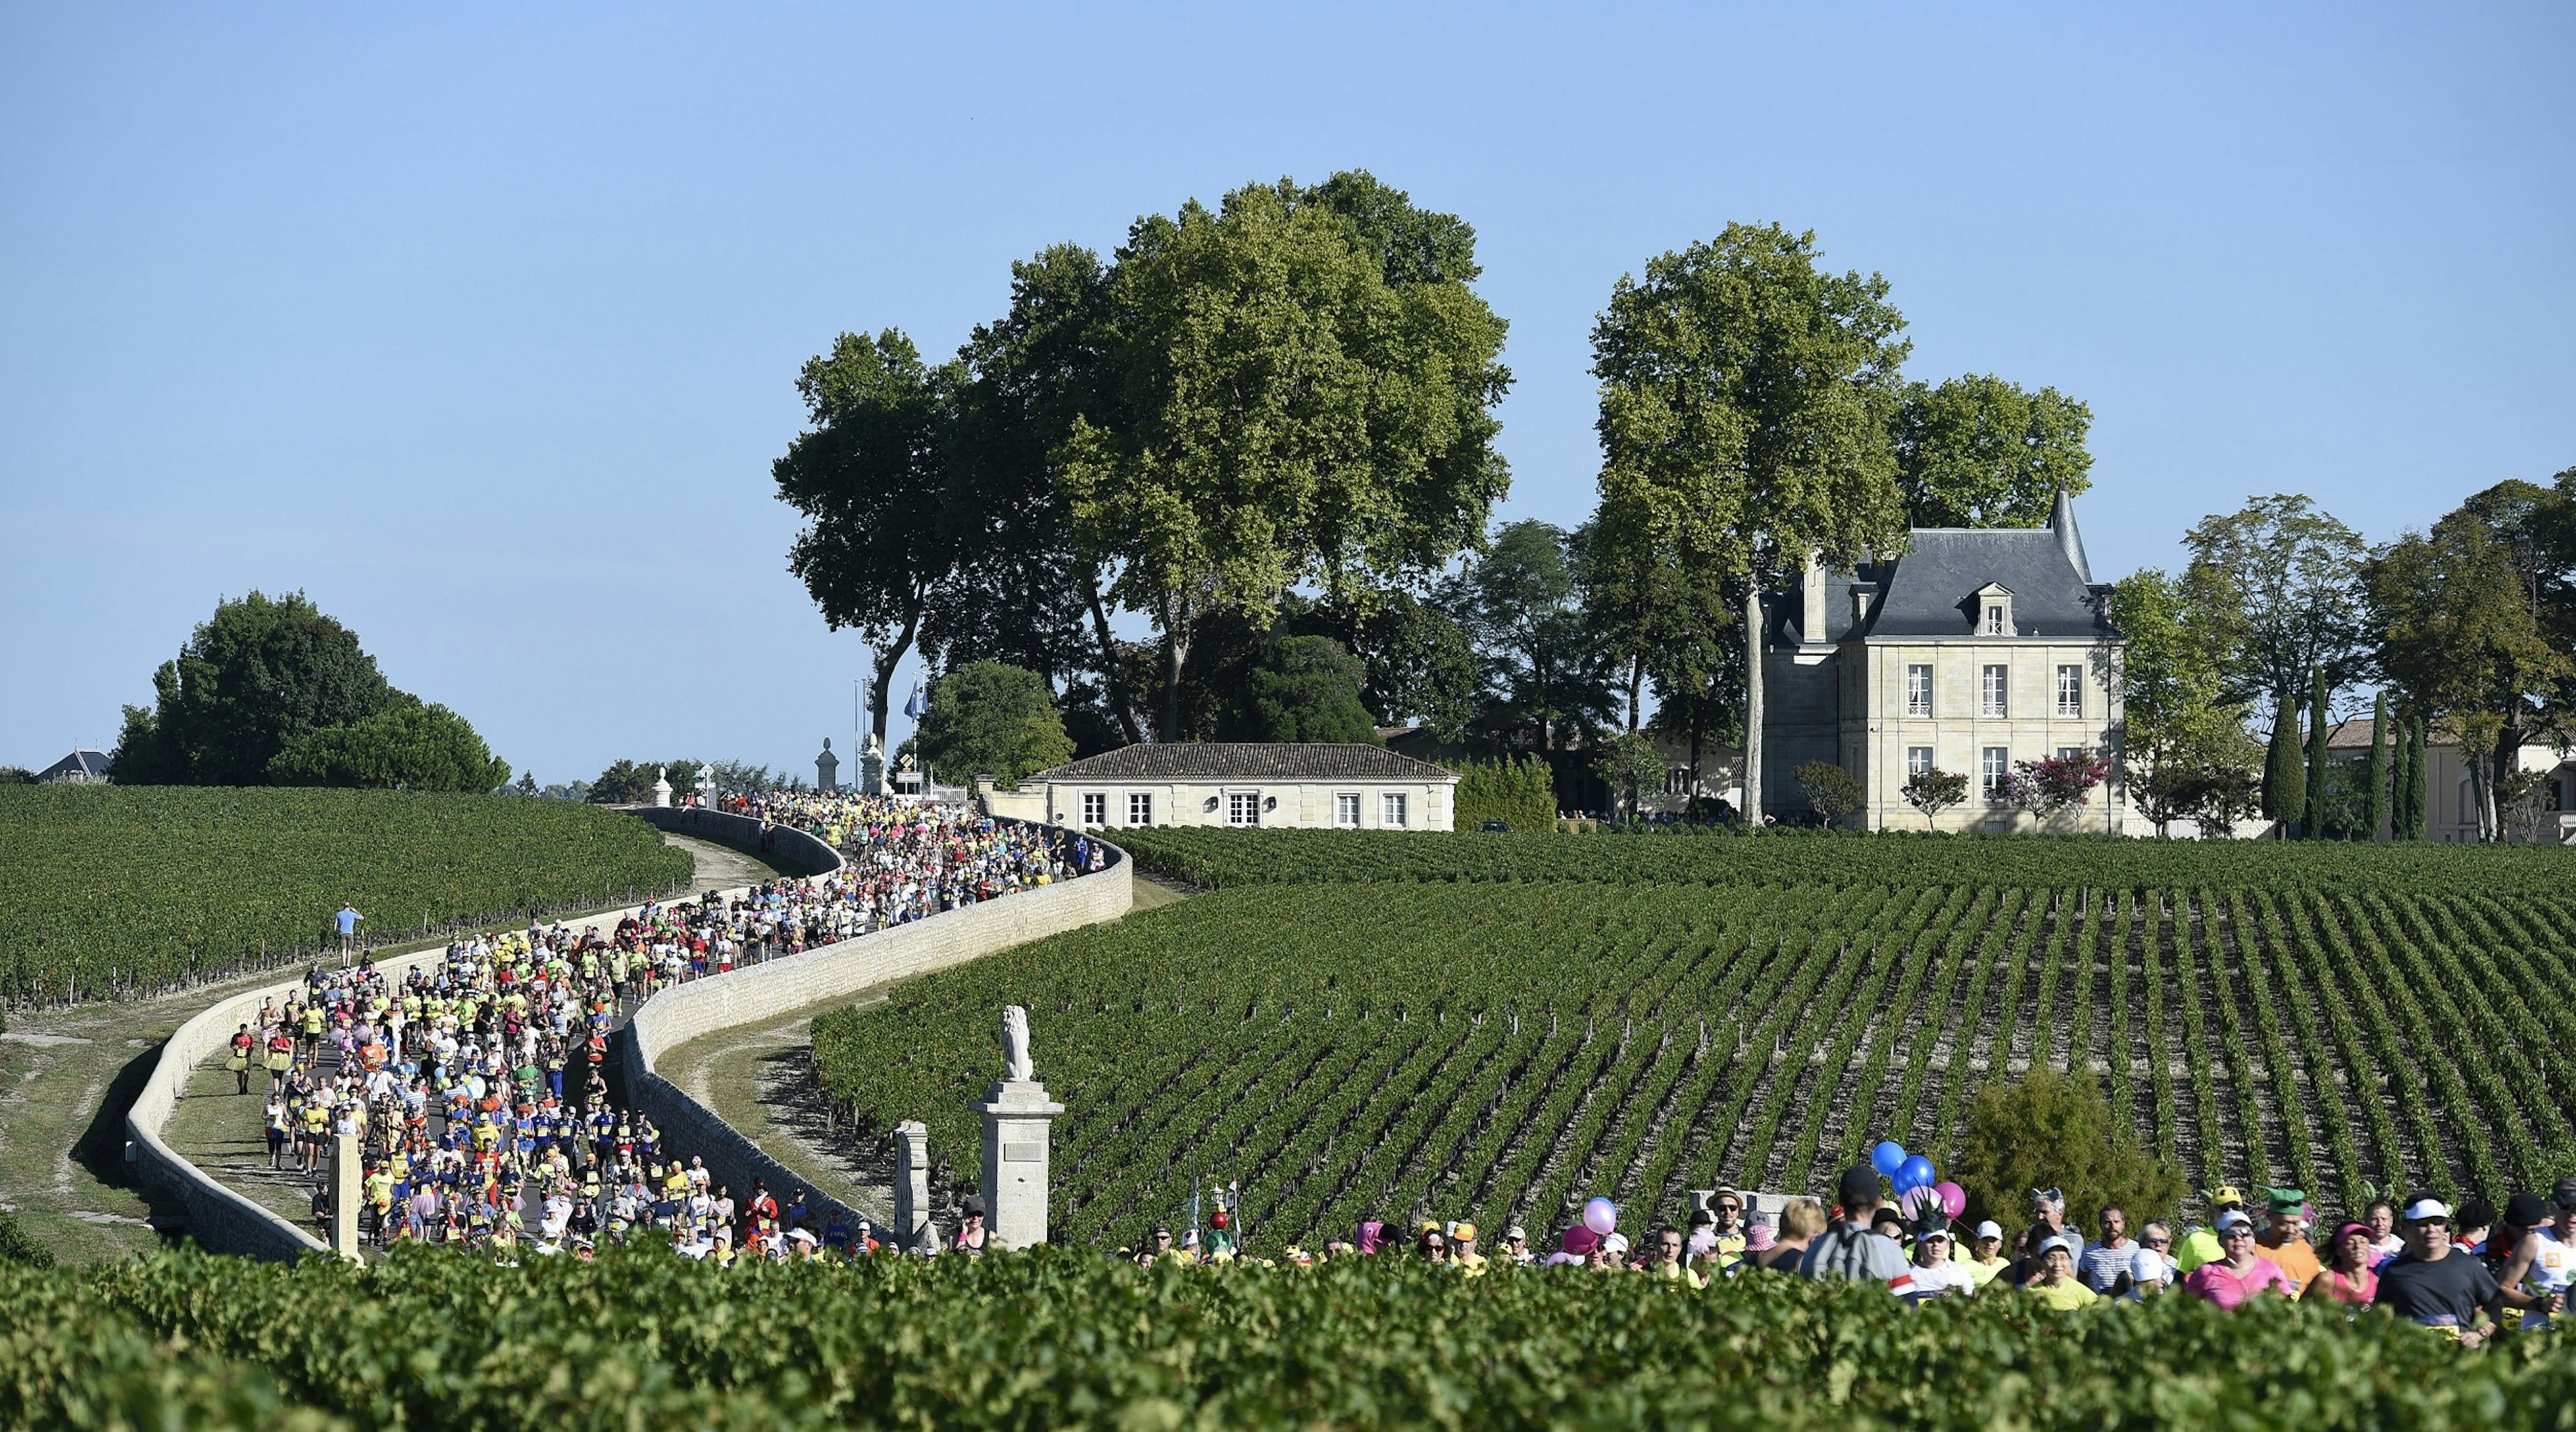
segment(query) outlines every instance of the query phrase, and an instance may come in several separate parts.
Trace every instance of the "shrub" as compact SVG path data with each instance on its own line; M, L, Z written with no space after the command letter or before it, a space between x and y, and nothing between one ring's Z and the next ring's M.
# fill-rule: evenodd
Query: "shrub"
M1537 757L1507 757L1490 760L1467 760L1454 767L1462 775L1454 794L1455 809L1453 825L1460 831L1476 831L1487 821L1501 820L1514 832L1553 832L1558 808L1550 767Z
M938 681L916 731L921 754L933 773L956 785L988 773L1009 787L1028 774L1072 759L1073 747L1060 713L1041 676L1024 668L996 662L974 662L957 668Z
M1865 802L1865 794L1859 781L1838 765L1829 762L1817 761L1798 766L1793 773L1794 778L1823 822L1830 825L1861 809Z
M2033 1190L2054 1186L2065 1193L2069 1218L2089 1228L2104 1207L2118 1206L2128 1214L2133 1229L2148 1219L2171 1217L2185 1189L2181 1174L2114 1130L2110 1104L2092 1076L2041 1068L2014 1084L1989 1083L1975 1097L1950 1172L1969 1196L1967 1220L1995 1219L2012 1239L2031 1221Z

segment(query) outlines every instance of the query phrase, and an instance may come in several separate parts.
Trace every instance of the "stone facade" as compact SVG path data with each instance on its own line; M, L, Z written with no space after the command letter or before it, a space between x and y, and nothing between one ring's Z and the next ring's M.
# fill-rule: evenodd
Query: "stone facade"
M1998 799L1992 788L2015 764L2082 750L2118 766L2121 739L2120 636L2110 621L2109 586L2092 582L2070 504L2061 493L2049 525L2039 529L1916 529L1907 553L1836 575L1810 563L1798 590L1765 597L1763 797L1766 815L1811 819L1812 809L1793 773L1816 760L1837 765L1860 781L1866 805L1848 823L1870 829L1923 829L1927 822L1901 795L1912 769L1924 765L1969 777L1968 800L1942 813L1934 826L1951 831L2033 829L2033 818ZM2051 819L2050 830L2131 833L2134 816L2116 775L2089 802Z
M989 776L977 778L977 796L989 814L1069 827L1192 826L1453 830L1456 772L1374 746L1324 743L1174 743L1132 746L1033 774L1014 791L999 790Z

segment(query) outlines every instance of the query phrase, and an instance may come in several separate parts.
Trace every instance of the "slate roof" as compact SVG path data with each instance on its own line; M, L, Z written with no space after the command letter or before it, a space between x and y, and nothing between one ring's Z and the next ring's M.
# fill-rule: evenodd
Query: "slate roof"
M55 781L76 774L92 780L104 780L107 774L110 761L105 753L89 749L78 749L36 774L37 782Z
M1372 745L1357 743L1180 743L1139 743L1037 772L1033 779L1063 782L1092 780L1355 781L1456 782L1458 773Z
M1871 581L1879 587L1860 632L1865 637L1974 636L1979 613L1975 593L1992 582L2011 592L2014 635L2024 637L2094 640L2118 635L2110 624L2106 594L2095 590L2070 503L2061 492L2048 526L2035 529L1915 528L1910 552L1826 577L1823 643L1837 643L1854 634L1850 584ZM1802 596L1794 591L1769 596L1773 643L1794 646L1810 639L1802 629Z

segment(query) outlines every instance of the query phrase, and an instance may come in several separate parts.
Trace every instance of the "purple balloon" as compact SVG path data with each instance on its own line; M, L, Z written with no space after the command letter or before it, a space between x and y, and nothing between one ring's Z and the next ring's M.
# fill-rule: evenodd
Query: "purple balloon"
M1605 1238L1616 1229L1616 1209L1609 1199L1596 1196L1587 1202L1583 1210L1582 1223L1593 1233Z
M1939 1197L1946 1217L1956 1219L1963 1214L1966 1204L1964 1190L1954 1182L1944 1180L1935 1185L1935 1191Z

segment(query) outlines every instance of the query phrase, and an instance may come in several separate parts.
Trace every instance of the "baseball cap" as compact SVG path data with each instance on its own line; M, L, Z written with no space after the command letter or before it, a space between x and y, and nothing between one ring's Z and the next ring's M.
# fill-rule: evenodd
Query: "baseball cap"
M2576 1178L2564 1178L2554 1184L2551 1202L2560 1208L2576 1208Z
M2246 1202L2243 1193L2233 1185L2221 1184L2210 1191L2209 1198L2213 1205L2240 1204Z
M1480 1235L1477 1226L1471 1222L1461 1220L1454 1224L1449 1232L1452 1239L1472 1241Z
M2217 1231L2224 1232L2236 1228L2245 1228L2250 1230L2252 1226L2251 1220L2240 1210L2230 1209L2221 1213L2216 1221Z
M1527 1236L1525 1228L1518 1224L1512 1224L1506 1228L1504 1236L1506 1241L1517 1240L1525 1240Z
M2001 1239L2004 1235L1999 1223L1990 1219L1979 1222L1974 1231L1975 1237L1979 1240L1990 1238Z
M2449 1219L2452 1210L2437 1198L2425 1197L2412 1202L2403 1210L2403 1217L2411 1222L2431 1218Z
M2333 1242L2340 1243L2344 1238L2358 1234L2369 1240L2374 1237L2372 1230L2367 1225L2357 1222L2347 1222L2336 1230Z
M1937 1238L1949 1243L1952 1239L1952 1233L1946 1225L1936 1225L1923 1229L1919 1236L1923 1241Z
M2547 1208L2540 1196L2530 1193L2517 1193L2509 1198L2506 1206L2505 1221L2512 1226L2525 1229L2535 1227L2547 1220Z
M1616 1257L1624 1254L1631 1248L1628 1239L1622 1234L1614 1232L1602 1239L1602 1246L1609 1255Z
M1880 1196L1880 1176L1872 1165L1864 1163L1849 1167L1840 1177L1838 1184L1838 1200L1847 1211L1863 1205L1876 1203Z
M2083 1251L2080 1239L2070 1235L2060 1235L2047 1241L2042 1247L2043 1253L2051 1249L2063 1249L2071 1258L2080 1259Z

